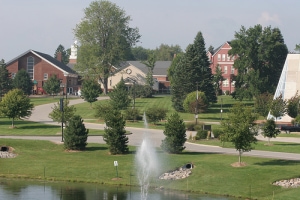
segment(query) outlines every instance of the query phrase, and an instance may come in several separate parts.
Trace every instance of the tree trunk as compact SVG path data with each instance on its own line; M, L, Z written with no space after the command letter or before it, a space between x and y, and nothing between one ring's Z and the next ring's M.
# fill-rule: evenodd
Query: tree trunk
M103 85L104 91L102 92L106 95L107 95L108 89L107 81L108 83L108 78L104 78L103 81Z
M12 128L14 128L14 118L12 118Z
M268 145L270 145L270 137L268 137Z
M241 154L242 154L241 150L239 150L239 163L241 163Z

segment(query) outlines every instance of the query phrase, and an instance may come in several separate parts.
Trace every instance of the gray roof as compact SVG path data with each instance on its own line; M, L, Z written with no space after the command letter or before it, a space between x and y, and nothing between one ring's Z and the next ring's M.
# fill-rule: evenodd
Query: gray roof
M153 75L156 76L160 75L165 76L167 76L167 71L170 66L172 62L173 61L156 61L153 71ZM146 74L148 73L148 69L145 64L144 64L140 61L126 61L127 64L123 63L122 67L124 68L129 66L129 64L130 64L136 67L142 71Z

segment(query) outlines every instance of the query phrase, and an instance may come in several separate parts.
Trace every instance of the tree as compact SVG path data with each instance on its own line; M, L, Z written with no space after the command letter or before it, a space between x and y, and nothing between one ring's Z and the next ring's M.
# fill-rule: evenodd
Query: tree
M69 123L66 127L64 134L64 145L65 149L72 150L84 150L87 144L87 142L88 134L89 130L85 128L83 121L79 115L75 115L70 119Z
M29 75L26 71L22 69L17 72L13 80L13 87L19 89L21 89L25 95L30 95L32 92L33 83Z
M111 104L104 101L100 101L100 102L96 104L94 109L95 111L95 117L99 119L103 120L105 119L107 114L108 114L114 110L113 106Z
M292 98L287 100L287 108L286 110L288 115L293 118L296 118L300 112L300 107L299 105L300 101L300 97L297 92Z
M128 49L136 43L140 37L137 28L131 28L129 25L130 17L126 15L125 11L121 9L115 4L108 1L104 1L93 1L84 11L85 15L84 17L74 30L76 39L79 41L79 45L77 61L77 66L76 64L77 71L81 72L83 76L89 77L92 76L100 80L104 88L104 94L107 94L108 83L108 79L112 65L116 65L125 58Z
M172 61L175 56L180 53L182 53L182 50L180 46L178 45L173 46L173 45L170 46L166 44L161 44L159 47L154 50L155 57L160 61Z
M165 151L169 153L173 153L176 154L182 152L185 148L184 144L186 140L186 131L184 122L180 117L178 113L173 113L170 117L165 125L164 135L167 137L162 141L161 148Z
M212 53L214 52L214 48L211 44L208 48L208 51Z
M113 91L109 93L110 101L111 101L111 105L116 109L121 110L126 108L130 105L131 101L130 97L129 96L129 92L128 94L127 88L124 81L123 76L120 81L117 85L113 87Z
M56 105L55 103L51 113L49 113L49 118L50 118L54 121L59 122L63 122L63 124L67 125L67 124L70 120L75 114L76 110L75 106L69 106L69 100L65 99L64 98L63 105L63 113L60 109L60 103L59 101Z
M14 90L10 90L7 94L5 94L0 103L0 113L12 120L12 128L14 128L14 120L30 116L32 112L33 106L33 105L30 101L29 97L24 94L22 90L18 89L12 89Z
M172 78L174 75L176 65L177 66L181 59L184 55L184 53L180 53L176 55L172 61L171 66L167 69L168 77L169 81L172 82Z
M153 87L154 83L153 76L153 70L155 66L156 60L156 59L155 55L152 55L148 57L148 60L144 61L141 62L145 65L147 65L145 66L149 69L148 70L146 77L146 84L152 87Z
M60 93L60 80L55 76L57 75L52 75L44 84L43 89L49 94L53 96L54 99L54 95L58 93L59 91Z
M276 121L277 121L277 118L285 115L286 111L286 100L283 99L282 94L280 94L277 98L273 99L270 106L270 114L274 116Z
M265 92L267 93L263 93L256 96L254 104L255 109L257 113L264 117L268 117L267 116L270 110L270 105L272 101L273 96L269 93Z
M186 112L192 113L196 113L196 114L205 112L207 110L209 103L204 93L205 92L198 91L198 102L197 99L197 91L196 91L189 93L186 97L186 98L183 103L183 106Z
M138 47L132 47L131 50L133 58L133 60L147 60L149 55L152 54L149 52L153 52L152 50L144 48L140 46L136 46ZM127 58L126 60L128 60Z
M222 74L223 74L221 69L219 65L219 64L216 66L216 70L214 75L213 76L213 80L214 90L216 94L217 97L219 95L221 91L220 87L222 83L222 82L224 79Z
M10 74L7 69L6 66L5 61L2 59L0 62L0 101L2 97L2 96L6 94L11 88L12 87L12 83L11 79Z
M109 147L108 146L109 151L112 155L119 154L123 154L128 152L129 150L127 145L128 141L128 137L126 135L126 130L124 129L125 125L125 121L120 111L118 110L113 110L112 112L108 113L105 117L105 122L107 127L105 128L105 132L103 136L103 138L106 143Z
M92 79L85 79L82 84L81 93L85 101L89 102L91 106L93 102L97 101L97 99L102 92L102 90L100 86L97 82Z
M211 70L209 61L206 52L204 39L201 32L198 32L194 40L194 43L188 46L185 53L184 58L185 59L181 58L177 63L174 69L171 83L172 93L172 98L173 106L176 111L182 111L182 104L187 94L191 92L196 90L197 84L198 82L198 90L204 92L209 102L213 103L217 102L217 98L214 91L213 82L213 76Z
M235 39L231 41L231 45L232 49L229 51L229 55L236 56L234 64L234 68L238 70L238 74L235 80L235 87L234 98L242 99L245 98L250 99L260 94L267 92L273 94L277 86L288 51L281 33L278 28L272 28L269 26L264 28L260 25L257 25L248 29L243 26L241 27L240 31L235 33Z
M295 47L295 49L294 50L298 52L300 52L300 44L296 44Z
M54 58L58 59L57 58L59 51L61 54L61 60L62 58L61 62L65 64L68 64L69 63L70 49L65 50L64 46L60 44L56 50L54 56Z
M154 124L159 121L165 119L167 115L167 112L168 110L164 108L158 107L151 107L147 109L145 115L146 113L147 119L148 121L154 123Z
M263 129L263 133L261 133L265 136L263 137L268 137L268 145L270 145L270 138L276 138L277 135L280 134L280 130L276 128L276 125L274 119L269 119L264 125Z
M241 103L237 103L231 108L229 113L228 114L228 119L227 119L222 122L222 125L224 133L224 138L233 143L236 149L239 153L239 163L241 163L241 158L242 152L247 152L252 150L253 148L251 144L256 142L257 140L255 136L257 135L258 131L257 127L254 125L254 121L257 119L257 115L253 112L251 107L247 107Z

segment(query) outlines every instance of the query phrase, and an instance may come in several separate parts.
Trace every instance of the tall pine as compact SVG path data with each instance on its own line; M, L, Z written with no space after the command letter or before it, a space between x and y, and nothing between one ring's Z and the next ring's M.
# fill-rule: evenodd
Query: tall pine
M120 110L125 109L130 105L131 101L130 96L129 98L129 93L127 90L127 88L124 80L123 77L122 77L119 83L115 86L114 85L113 91L109 93L110 100L113 107L116 109Z
M172 94L172 98L173 106L178 112L183 110L182 104L187 94L197 90L197 84L198 86L198 90L204 92L209 102L213 103L217 102L217 98L215 92L213 84L213 76L211 70L209 61L206 52L204 39L201 32L198 32L194 40L194 43L188 46L184 55L178 62L176 59L176 65L172 71L173 72L171 80Z
M2 59L0 62L0 99L10 90L12 86L11 84L11 80L10 75L6 67L5 61Z

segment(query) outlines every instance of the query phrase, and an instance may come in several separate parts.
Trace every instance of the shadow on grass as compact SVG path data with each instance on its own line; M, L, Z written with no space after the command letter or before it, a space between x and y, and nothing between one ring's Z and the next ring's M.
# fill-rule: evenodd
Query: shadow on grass
M273 165L285 166L294 165L299 165L300 163L300 161L286 160L270 160L270 161L255 163L253 164L262 166Z
M99 151L108 150L108 148L106 147L86 147L85 151Z
M277 143L274 145L279 146L300 146L300 144L298 143Z

